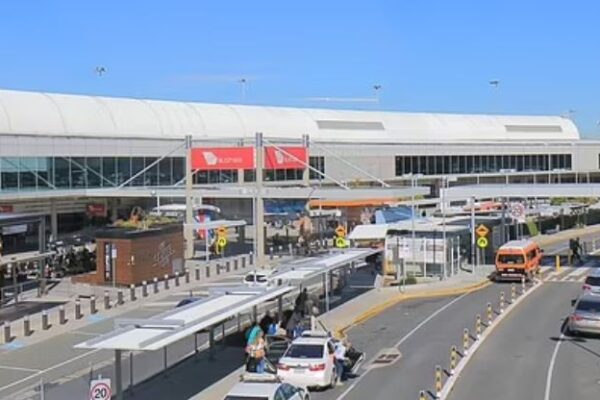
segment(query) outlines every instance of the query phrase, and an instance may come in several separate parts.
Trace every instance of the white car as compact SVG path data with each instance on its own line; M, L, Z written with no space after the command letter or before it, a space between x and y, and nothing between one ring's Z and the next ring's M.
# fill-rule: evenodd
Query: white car
M268 287L271 283L269 277L278 271L276 270L263 269L265 270L255 270L250 272L244 277L243 282L246 285L250 287Z
M223 400L310 400L308 389L294 386L288 383L284 383L276 376L269 374L263 374L249 373L242 376L242 380L234 386Z
M323 388L335 386L337 380L333 355L335 348L332 340L328 337L322 337L318 335L319 337L312 336L308 337L303 336L295 339L280 359L277 365L277 375L285 382L304 387L318 387Z
M581 289L585 292L596 295L600 295L600 270L595 270L587 276Z

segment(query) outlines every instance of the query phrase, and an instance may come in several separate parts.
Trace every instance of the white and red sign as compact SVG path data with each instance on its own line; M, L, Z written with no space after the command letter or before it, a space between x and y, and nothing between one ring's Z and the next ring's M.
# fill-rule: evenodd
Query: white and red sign
M12 213L14 210L13 206L11 205L0 205L0 214L3 213Z
M255 164L254 155L254 149L251 147L209 147L205 148L191 148L192 165L192 169L197 170L225 170L246 169L244 170L254 169Z
M90 386L89 400L110 400L112 396L111 383L110 379L97 379L91 381Z
M281 147L280 148L270 147L265 147L265 169L305 169L308 162L308 151L306 147L299 147Z

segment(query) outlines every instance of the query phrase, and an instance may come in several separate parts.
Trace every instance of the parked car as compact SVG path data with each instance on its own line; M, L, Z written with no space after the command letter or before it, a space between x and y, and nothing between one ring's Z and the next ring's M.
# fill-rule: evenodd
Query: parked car
M245 276L243 280L243 284L252 287L266 287L270 285L270 276L271 276L278 271L275 269L271 270L268 269L256 270L251 271Z
M301 336L293 341L279 361L277 365L277 375L285 382L300 386L325 388L335 386L337 380L333 355L335 348L332 339L328 337L303 337Z
M582 289L585 292L597 295L600 295L600 270L595 270L587 276L584 282Z
M265 374L247 373L242 376L241 381L234 386L223 400L309 400L310 396L307 389L303 387L298 387L281 381L276 375L270 374Z
M567 326L569 334L575 335L581 333L600 334L600 296L589 293L583 293L578 299L574 301L574 307L569 317Z

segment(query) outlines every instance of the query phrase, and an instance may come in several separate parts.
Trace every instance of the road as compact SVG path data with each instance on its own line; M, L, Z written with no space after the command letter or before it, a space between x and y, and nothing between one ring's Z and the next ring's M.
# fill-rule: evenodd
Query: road
M510 285L502 284L495 284L476 292L462 295L402 302L361 325L352 329L348 333L349 338L355 347L367 353L367 361L356 377L348 380L344 386L311 395L313 399L333 399L362 400L375 397L379 400L404 398L409 399L417 399L420 390L432 388L433 382L435 364L446 365L451 345L460 345L463 328L473 329L476 314L484 314L487 302L497 303L500 291L510 290ZM394 348L400 351L401 357L391 365L371 369L370 362L381 350Z
M449 399L454 400L496 399L507 400L537 399L550 400L562 400L569 399L588 400L597 399L600 391L600 340L596 338L561 338L563 323L570 310L570 300L576 297L581 289L581 282L563 281L546 283L504 320L475 355L464 371Z

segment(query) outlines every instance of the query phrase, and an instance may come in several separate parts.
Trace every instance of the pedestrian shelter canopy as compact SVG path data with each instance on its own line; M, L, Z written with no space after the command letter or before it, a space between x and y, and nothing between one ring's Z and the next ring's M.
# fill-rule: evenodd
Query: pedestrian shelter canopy
M160 349L195 333L212 327L219 324L264 302L286 294L294 289L288 286L275 287L271 289L242 287L222 288L214 292L206 298L158 315L152 319L128 320L115 320L116 329L110 332L76 345L75 348L86 349L101 349L143 351Z

